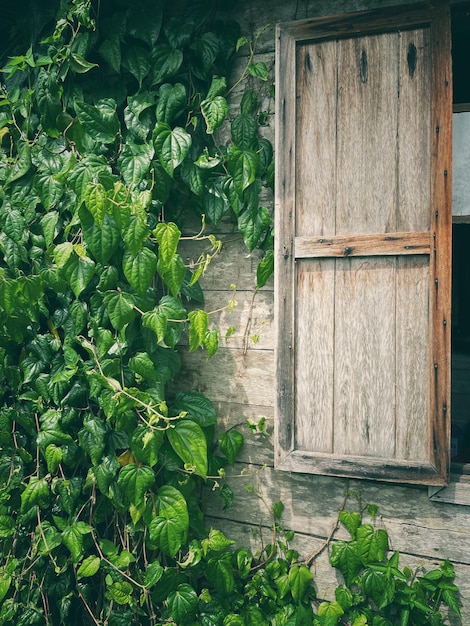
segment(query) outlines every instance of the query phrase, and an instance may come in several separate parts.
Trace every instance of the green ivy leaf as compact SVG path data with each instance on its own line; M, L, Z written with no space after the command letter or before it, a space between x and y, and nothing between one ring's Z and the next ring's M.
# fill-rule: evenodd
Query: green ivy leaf
M84 102L76 102L75 106L78 118L80 122L88 134L96 140L106 144L111 143L115 140L120 128L119 121L116 112L116 102L110 98L101 100L95 105L91 105Z
M6 184L7 185L20 178L26 174L30 170L31 166L31 150L28 142L24 141L19 144L17 157L10 171L7 179Z
M341 541L339 541L332 545L332 550L330 556L330 564L341 571L348 587L352 585L359 573L362 567L362 562L357 552L357 542L353 541L348 543Z
M133 587L129 582L125 581L116 581L107 587L107 591L112 599L119 605L125 605L130 603L132 598Z
M173 85L169 84L164 84L159 88L158 95L158 102L156 110L157 121L170 125L184 113L186 102L186 89L183 84L177 83Z
M149 72L152 66L149 56L149 49L134 42L133 45L125 46L122 51L122 55L121 64L135 77L138 82L140 87L142 86L142 82Z
M156 44L160 33L163 14L163 7L160 3L148 2L132 7L128 20L128 28L131 35L142 40L152 47Z
M94 220L98 226L102 226L104 217L106 210L107 196L105 188L101 183L89 182L86 186L84 193L84 200L86 207L91 215L93 216Z
M174 170L181 164L188 153L191 145L191 137L183 128L177 127L171 129L168 124L158 123L155 128L153 135L155 151L158 158L161 164L169 176L173 177Z
M227 79L223 76L213 76L210 87L207 93L206 98L207 100L211 100L219 96L225 95L227 91Z
M189 419L185 418L176 422L175 426L167 431L168 439L172 448L185 465L194 469L195 472L204 476L207 475L207 445L206 438L202 429L197 423Z
M231 465L234 465L236 457L244 441L243 435L234 429L230 430L221 434L218 440L218 444L221 450L228 460Z
M89 257L80 257L73 253L67 261L63 268L65 276L66 277L75 296L78 297L87 286L95 274L95 264Z
M168 599L167 597L168 608L171 618L178 624L185 624L191 622L195 615L199 604L197 592L188 584L184 583L179 585L177 589L169 594Z
M84 238L89 250L98 262L104 265L109 262L111 258L118 249L120 242L120 234L117 225L113 216L108 214L104 215L101 227L97 224L87 209L83 205L79 211L79 215L83 231Z
M123 270L126 278L137 294L144 295L151 285L157 270L157 257L155 253L148 248L145 247L134 256L126 250L123 257Z
M73 562L76 563L83 557L84 547L84 535L91 533L91 528L83 522L79 521L74 523L70 526L65 528L62 532L62 541L69 550L71 554Z
M157 542L164 553L173 556L175 555L186 540L189 527L189 515L186 500L179 490L170 485L164 485L158 490L156 498L156 506L159 517L152 520L149 526L149 532L152 540Z
M211 401L201 394L196 392L179 392L175 398L175 408L177 412L186 412L188 418L198 423L202 428L206 428L210 426L215 425L217 421L217 417L215 409Z
M125 229L123 229L123 239L128 250L135 256L141 251L145 242L147 241L151 231L148 226L146 221L141 218L140 216L133 213L129 213Z
M259 163L259 156L254 150L243 150L234 146L230 146L228 152L228 157L227 166L233 178L233 182L236 192L241 196L246 188L255 181L257 171Z
M164 265L159 261L157 265L157 270L159 274L172 293L173 297L177 298L184 281L186 272L186 268L182 259L179 254L175 254L170 265Z
M136 314L134 308L134 302L133 297L129 294L124 293L120 291L109 291L105 293L103 300L109 315L110 320L113 326L116 330L120 330L128 323L133 320Z
M132 453L136 459L152 467L158 463L158 455L164 441L164 431L142 425L136 428L132 435L130 444Z
M138 466L134 464L128 464L121 469L118 479L118 484L129 501L136 506L140 506L144 501L145 492L151 487L152 487L155 481L155 477L151 468L146 466Z
M208 328L208 313L202 310L198 310L192 311L188 314L190 324L189 329L189 348L190 352L193 351L203 344Z
M78 437L80 446L89 456L93 465L97 465L101 461L105 447L105 440L108 430L105 423L97 417L90 416L85 417L83 427L78 433Z
M247 69L250 75L265 81L269 78L269 70L264 62L257 62L257 63L249 65Z
M13 535L15 531L16 527L16 523L14 519L7 515L0 515L0 539L5 539Z
M109 37L103 41L99 48L99 53L103 58L116 73L119 73L121 65L121 48L119 36L115 33L111 33Z
M257 281L256 288L260 289L264 286L274 273L274 253L272 250L268 250L263 258L259 264L257 268Z
M45 456L48 472L52 474L55 472L62 461L63 457L63 453L62 449L54 444L49 444L45 450Z
M254 116L241 113L232 120L231 127L231 131L232 139L237 148L243 151L248 150L254 150L257 145L257 135L258 125Z
M29 512L33 507L37 505L41 507L47 504L49 497L49 486L47 482L44 478L39 478L35 476L32 476L21 494L21 512L24 513Z
M157 239L159 246L159 259L163 267L164 266L170 266L177 252L178 245L181 235L179 228L173 222L160 222L155 228L153 232L154 235Z
M228 595L233 591L235 584L231 554L227 552L211 558L207 561L206 573L208 578L218 592L224 596Z
M164 570L158 561L149 564L146 569L145 574L144 581L145 587L149 589L159 582L163 574Z
M98 556L91 555L84 559L77 571L77 579L86 578L94 576L98 571L102 562Z
M166 44L162 44L154 47L151 56L153 64L153 69L151 75L152 84L155 85L164 81L177 73L183 62L183 53L181 50Z
M254 211L246 210L241 213L238 217L238 226L241 233L242 233L245 244L250 251L255 248L262 234L271 224L271 217L269 211L264 207L259 207L259 209Z
M146 352L141 352L132 357L129 360L129 367L133 372L137 374L144 379L150 381L154 382L156 379L156 373L155 366L152 360Z
M288 576L290 590L293 598L296 603L300 604L304 599L311 586L313 579L312 573L306 565L302 564L303 565L294 565L290 568Z
M201 104L201 111L206 123L206 131L208 134L212 134L220 128L220 127L227 118L229 111L228 103L223 96L217 96L212 99L206 99Z
M376 561L382 561L386 554L389 548L388 543L388 533L383 529L375 529L371 524L362 524L357 531L357 552L361 559L364 565Z
M356 539L357 530L361 524L362 520L361 515L356 512L350 512L345 510L341 510L338 516L339 521L344 525L350 534L353 539Z
M127 185L138 184L143 180L148 173L154 153L153 146L149 144L142 144L126 143L118 160L118 165L124 180Z

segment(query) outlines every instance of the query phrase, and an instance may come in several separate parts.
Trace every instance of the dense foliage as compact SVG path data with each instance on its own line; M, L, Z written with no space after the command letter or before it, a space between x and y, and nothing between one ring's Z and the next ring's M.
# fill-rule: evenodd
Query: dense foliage
M344 623L384 625L398 623L389 606L397 603L408 611L401 624L440 624L437 612L442 601L456 608L450 563L422 580L397 572L397 556L386 562L384 532L354 521L352 542L335 545L331 562L345 575L347 586L364 592L343 590L335 603L313 603L312 573L282 533L257 555L238 547L220 531L205 528L200 502L201 487L217 485L244 440L235 429L214 438L216 414L208 398L173 384L181 367L177 347L184 338L191 350L204 349L209 359L217 352L218 336L204 307L199 280L221 243L204 228L230 215L251 251L258 245L267 251L258 269L258 288L273 272L271 215L258 201L264 186L273 186L272 146L259 132L267 117L260 109L260 85L267 85L268 68L253 61L253 50L235 23L217 17L212 2L191 2L173 18L167 3L155 1L62 0L46 4L26 32L33 35L31 44L19 35L12 39L13 56L3 62L0 84L0 431L0 622L6 626L63 625L202 624L206 626L334 624ZM241 79L246 86L237 111L228 108L229 77L238 48L247 49ZM195 262L185 263L179 244L190 237L205 247ZM381 593L393 578L394 592ZM221 491L230 504L230 489Z

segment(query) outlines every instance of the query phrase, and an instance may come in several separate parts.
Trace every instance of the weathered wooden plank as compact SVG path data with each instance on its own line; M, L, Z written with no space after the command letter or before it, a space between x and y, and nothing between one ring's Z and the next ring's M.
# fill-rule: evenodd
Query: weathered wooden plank
M431 143L431 192L432 196L431 219L431 228L434 239L434 252L431 256L430 286L431 348L431 357L430 372L432 389L431 412L433 419L431 426L431 448L435 451L434 460L437 470L445 480L448 476L450 447L438 444L450 440L450 362L451 340L450 317L451 295L451 269L452 249L451 245L452 225L452 179L451 175L452 157L452 72L450 30L450 10L447 4L440 4L437 9L437 15L431 24L431 47L432 65L431 90L433 97L431 119L432 138Z
M396 210L397 166L396 131L398 91L397 60L398 50L398 35L394 33L347 39L338 43L338 62L337 181L336 234L390 233L396 230Z
M430 254L431 244L429 231L425 232L402 232L390 234L379 234L357 235L326 237L311 237L303 236L294 238L294 253L296 258L324 257L337 257L387 255L403 255Z
M429 257L403 257L397 260L396 289L396 380L396 448L398 458L425 461L430 458L430 386L429 373L430 360L429 337Z
M454 562L470 565L470 532L468 526L468 513L466 507L455 506L445 509L445 505L429 501L426 488L415 488L317 476L313 481L311 476L297 474L293 475L277 472L271 468L248 467L236 464L234 471L240 476L229 480L234 492L234 502L229 514L233 521L244 522L269 527L273 521L261 498L247 491L246 486L252 486L266 502L282 501L284 505L282 522L285 528L317 537L328 537L339 512L344 505L346 492L360 493L362 503L377 504L380 522L389 532L395 549L405 553L431 558L448 558ZM216 494L210 493L205 501L205 509L212 518L226 518L228 513L223 511L223 504ZM345 503L347 509L355 510L356 504L354 497ZM343 531L338 536L343 537L348 535ZM452 514L445 514L443 510L452 511ZM242 469L247 474L241 475Z
M296 285L297 293L295 316L295 340L296 358L295 381L295 433L297 449L324 452L333 452L334 366L334 336L335 320L334 307L335 285L335 260L331 259L301 261L297 263Z
M335 215L334 211L336 180L335 173L336 151L336 47L336 42L327 42L314 45L297 46L296 125L296 187L295 234L304 237L319 235L335 235Z
M394 458L396 454L395 443L395 335L395 260L387 257L373 257L338 260L336 276L335 333L335 353L334 404L335 409L334 430L334 452L338 454Z
M251 350L244 354L243 350L237 349L223 348L210 361L206 361L206 354L201 350L191 353L181 350L182 368L175 382L176 390L186 390L190 389L205 394L211 401L226 401L240 404L274 406L274 358L272 350Z

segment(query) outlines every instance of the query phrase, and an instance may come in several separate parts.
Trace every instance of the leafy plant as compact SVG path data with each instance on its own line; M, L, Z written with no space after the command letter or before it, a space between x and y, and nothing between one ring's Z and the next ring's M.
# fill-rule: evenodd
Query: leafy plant
M175 392L173 383L180 366L178 344L186 334L191 351L203 348L210 359L218 349L218 334L211 324L199 281L222 243L205 229L227 215L237 220L249 250L268 237L272 226L269 213L257 204L261 188L272 176L272 147L258 135L258 95L252 88L245 93L240 113L229 113L227 84L240 36L237 24L217 19L210 2L190 3L184 16L172 17L162 2L66 0L55 3L56 18L41 20L42 39L3 63L0 97L0 443L0 535L3 544L0 571L0 621L4 624L79 624L186 623L199 609L199 574L178 563L195 540L202 545L209 578L218 587L225 557L215 562L225 539L205 529L199 500L202 485L219 480L224 463L232 462L243 439L234 433L214 443L215 410L207 398L191 391ZM194 239L203 250L195 262L186 264L180 251L181 241ZM228 145L218 145L217 132L229 132ZM202 223L201 231L188 235L196 222Z
M341 517L353 534L352 542L335 543L331 561L347 578L335 604L316 601L310 568L289 545L294 534L280 530L281 503L273 507L273 535L270 543L255 554L204 523L200 490L219 484L244 441L234 428L214 441L216 412L206 396L174 386L181 365L177 347L185 337L191 351L204 349L209 359L218 351L218 335L210 321L199 280L222 244L206 227L223 219L234 219L249 251L258 246L267 251L257 271L257 287L267 282L273 267L271 216L259 201L263 186L273 186L272 147L260 131L268 116L259 103L269 75L267 66L254 60L254 44L240 36L238 24L220 19L211 2L191 2L177 20L164 2L120 0L61 0L49 5L27 32L37 34L30 43L3 62L0 86L0 441L0 622L6 626L109 625L296 626L355 622L384 626L400 614L401 624L421 624L417 615L437 620L441 602L458 611L450 563L418 579L406 570L399 572L397 554L387 561L385 535L344 512ZM249 45L240 109L235 112L229 107L229 77L237 49ZM203 250L195 262L185 263L180 245L190 238ZM377 596L382 580L395 581L387 603ZM229 507L231 490L225 483L220 492Z
M388 534L385 529L363 522L361 513L342 510L339 515L339 522L345 526L351 535L351 541L337 541L331 547L330 562L342 575L345 583L337 587L334 602L320 602L313 626L333 626L339 624L355 626L404 626L441 625L445 623L440 606L447 607L459 616L458 587L454 583L455 574L453 566L447 559L437 568L425 573L419 569L413 571L408 567L399 568L400 553L396 550L390 557ZM368 508L374 519L377 508L373 506Z

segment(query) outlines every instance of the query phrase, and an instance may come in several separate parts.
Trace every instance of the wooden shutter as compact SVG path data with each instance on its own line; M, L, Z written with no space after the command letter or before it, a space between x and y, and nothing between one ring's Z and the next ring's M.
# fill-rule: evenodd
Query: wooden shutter
M277 27L276 80L277 95L276 128L276 245L277 387L275 467L291 471L441 485L448 477L450 426L450 271L451 245L451 142L452 100L449 7L443 2L405 8L381 9L329 18L310 19Z

